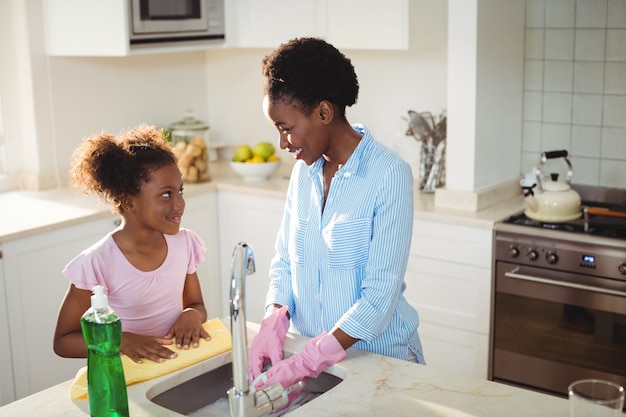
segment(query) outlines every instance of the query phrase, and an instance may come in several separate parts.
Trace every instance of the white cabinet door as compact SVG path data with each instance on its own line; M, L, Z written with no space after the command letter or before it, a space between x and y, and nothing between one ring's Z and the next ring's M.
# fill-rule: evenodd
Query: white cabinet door
M69 56L123 56L128 55L130 50L129 25L129 12L128 0L98 0L94 1L74 0L46 0L44 4L44 9L47 50L48 55Z
M326 0L326 32L321 34L326 40L339 48L350 49L408 49L408 27L409 19L408 0L387 0L383 2L367 0Z
M16 400L74 377L77 370L86 364L86 359L71 359L58 357L54 352L52 345L58 310L69 284L69 280L62 275L62 269L75 256L116 227L117 217L112 215L103 219L2 243L8 319Z
M183 216L182 226L192 230L199 235L205 243L207 250L205 254L205 261L199 265L197 271L201 286L206 309L209 319L216 317L223 317L221 314L223 301L220 296L220 284L218 247L217 214L217 192L212 192L190 197L185 196L186 204L185 212Z
M218 207L221 273L222 281L222 300L225 300L223 314L231 315L228 306L231 272L230 268L233 250L236 244L243 241L249 244L254 252L256 271L253 275L249 275L246 280L246 308L247 320L260 323L264 314L265 299L269 286L269 264L274 255L274 246L280 223L284 206L284 200L280 199L239 194L220 191L218 197Z
M182 51L190 51L205 50L223 47L223 42L209 43L178 42L173 45L166 45L131 47L130 42L130 0L46 0L42 2L44 6L44 23L47 54L53 56L124 56L142 54L152 54Z
M455 374L484 379L488 378L488 358L489 340L488 335L484 335L439 325L428 322L420 324L420 336L428 366Z
M448 371L481 378L487 378L488 343L491 297L491 263L492 231L488 229L416 220L406 278L407 286L405 297L420 313L420 332L427 364Z
M320 18L317 8L317 1L269 0L235 0L234 22L235 30L232 35L236 40L229 39L229 45L234 45L240 47L265 47L274 48L292 38L306 36L316 36L318 32L317 25Z
M383 2L371 0L326 0L304 1L282 0L237 0L234 15L235 29L233 45L240 47L262 47L273 48L295 37L321 37L340 49L408 49L408 0L391 0Z
M3 268L3 257L2 248L0 245L0 352L2 352L0 356L0 406L7 404L15 400L15 394L13 378L12 359L9 334L7 303L5 289L5 284Z

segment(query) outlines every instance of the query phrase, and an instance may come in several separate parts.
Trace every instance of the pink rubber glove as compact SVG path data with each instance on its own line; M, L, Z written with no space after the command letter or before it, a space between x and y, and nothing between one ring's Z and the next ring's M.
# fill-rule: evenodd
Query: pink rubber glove
M346 352L334 336L324 332L307 343L301 352L290 357L275 364L265 373L265 377L256 383L255 390L261 390L276 383L280 383L285 390L300 381L306 383L306 378L316 378L322 372L334 364L345 358ZM303 388L291 392L288 396L289 403L296 399Z
M249 370L249 384L262 372L268 358L272 364L276 364L283 359L283 342L289 327L289 320L287 316L288 306L282 306L281 308L273 307L274 311L272 312L262 321L259 333L256 335L248 352Z

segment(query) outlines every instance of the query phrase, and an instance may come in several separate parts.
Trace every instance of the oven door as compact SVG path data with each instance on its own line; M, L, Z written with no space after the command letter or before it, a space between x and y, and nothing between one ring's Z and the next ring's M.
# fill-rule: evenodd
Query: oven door
M607 379L626 387L626 282L525 266L497 261L496 267L490 367L490 376L493 380L565 396L569 384L577 379L592 378Z
M190 31L206 31L208 27L207 11L204 8L204 2L201 0L132 0L133 33L137 34L146 33L156 33Z

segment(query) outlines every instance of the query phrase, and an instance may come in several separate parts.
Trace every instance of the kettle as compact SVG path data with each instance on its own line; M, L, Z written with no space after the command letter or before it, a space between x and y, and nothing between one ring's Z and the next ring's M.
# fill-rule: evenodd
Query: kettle
M535 174L537 183L529 187L524 187L524 192L526 208L524 214L528 217L534 220L547 223L560 223L570 221L577 219L582 215L580 195L574 190L570 186L571 179L573 172L571 163L566 150L543 152L539 166L535 170ZM558 181L558 173L551 173L549 181L542 182L542 168L547 160L563 157L568 166L567 176L565 181ZM536 185L536 190L532 190Z

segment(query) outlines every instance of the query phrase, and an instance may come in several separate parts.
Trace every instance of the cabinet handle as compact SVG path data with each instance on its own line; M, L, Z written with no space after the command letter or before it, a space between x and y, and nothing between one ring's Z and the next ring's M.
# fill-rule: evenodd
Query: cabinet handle
M556 281L549 279L531 276L517 273L519 267L510 272L506 272L503 276L510 278L520 280L536 282L551 285L563 287L597 292L604 294L622 296L626 296L626 293L622 292L623 291L609 289L581 284L576 283Z
M113 223L115 227L119 227L121 224L121 219L117 218L119 219L114 220L114 222Z

